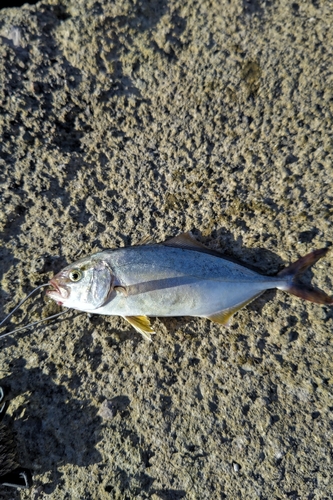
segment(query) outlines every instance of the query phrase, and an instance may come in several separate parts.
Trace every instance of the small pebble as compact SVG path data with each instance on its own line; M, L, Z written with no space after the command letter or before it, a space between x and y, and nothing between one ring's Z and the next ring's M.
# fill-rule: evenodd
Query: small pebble
M12 26L8 34L7 38L11 40L12 40L13 43L15 47L21 46L22 36L20 29L18 27Z
M98 414L105 420L112 420L114 417L116 413L116 409L112 401L104 400L99 409Z
M233 468L235 472L239 472L240 468L240 465L239 464L234 462L233 464Z

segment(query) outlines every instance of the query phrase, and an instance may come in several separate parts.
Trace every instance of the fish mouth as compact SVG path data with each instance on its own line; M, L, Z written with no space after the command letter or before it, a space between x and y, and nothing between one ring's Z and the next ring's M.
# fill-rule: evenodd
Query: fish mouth
M64 286L60 286L57 280L55 279L51 279L48 284L52 287L52 288L46 291L46 293L50 298L54 300L60 305L62 305L64 300L66 300L69 296L69 290Z

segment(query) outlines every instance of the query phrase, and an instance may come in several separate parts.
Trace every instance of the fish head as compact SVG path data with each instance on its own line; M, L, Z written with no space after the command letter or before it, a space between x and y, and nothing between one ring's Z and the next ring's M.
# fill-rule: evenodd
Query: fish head
M46 291L46 294L60 305L84 311L92 311L103 305L107 300L113 288L113 277L111 269L103 259L99 258L88 257L80 260L66 267L52 278L49 283L52 288Z

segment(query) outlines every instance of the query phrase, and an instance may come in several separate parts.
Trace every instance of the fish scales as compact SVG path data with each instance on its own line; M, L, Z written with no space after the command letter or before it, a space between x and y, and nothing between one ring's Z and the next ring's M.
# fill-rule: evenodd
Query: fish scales
M216 256L186 249L154 245L143 247L135 247L98 253L96 257L106 261L113 270L119 284L127 289L127 293L121 293L113 292L107 302L101 307L94 310L97 314L164 316L208 316L224 309L228 309L247 300L258 293L270 288L283 284L285 280L263 276L239 265Z

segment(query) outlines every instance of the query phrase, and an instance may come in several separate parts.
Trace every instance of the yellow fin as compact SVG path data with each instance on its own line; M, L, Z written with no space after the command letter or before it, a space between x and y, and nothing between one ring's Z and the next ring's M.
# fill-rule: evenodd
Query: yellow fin
M178 247L185 248L189 248L204 250L209 250L206 246L196 240L191 232L190 231L181 234L162 243L163 245L168 246Z
M229 326L229 321L234 314L241 309L250 303L262 294L264 292L259 292L259 293L252 297L246 301L239 304L232 308L226 309L209 316L207 316L207 318L214 322L216 322L225 326Z
M229 321L235 312L237 312L238 308L236 309L228 309L223 311L207 317L209 319L214 322L221 324L225 326L229 326Z
M155 333L155 331L151 327L149 318L146 316L124 316L124 319L128 321L145 339L151 342L152 340L150 335Z

